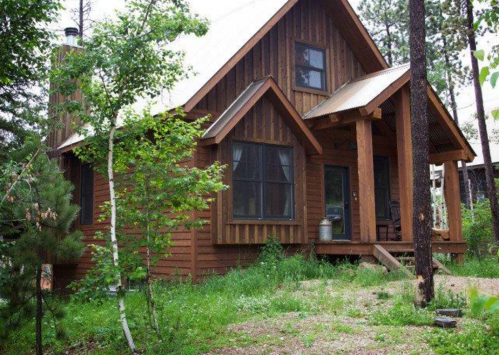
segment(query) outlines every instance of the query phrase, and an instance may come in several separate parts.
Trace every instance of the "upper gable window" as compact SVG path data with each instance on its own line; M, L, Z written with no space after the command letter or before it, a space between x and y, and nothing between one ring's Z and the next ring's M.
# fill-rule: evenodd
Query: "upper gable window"
M319 48L301 43L296 43L296 60L295 58L296 66L296 86L304 88L309 88L324 91L326 91L326 72L325 68L326 62L325 51Z

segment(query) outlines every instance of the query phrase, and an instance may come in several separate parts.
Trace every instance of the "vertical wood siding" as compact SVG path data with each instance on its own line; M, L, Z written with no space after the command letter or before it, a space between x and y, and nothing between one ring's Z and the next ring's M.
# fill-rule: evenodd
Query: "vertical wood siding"
M318 1L310 0L302 0L297 3L254 47L198 104L195 108L219 113L223 112L251 82L266 76L272 75L280 87L300 113L305 113L325 99L342 85L352 79L364 74L362 67ZM295 41L302 42L323 48L326 52L327 84L327 92L298 88L294 84Z

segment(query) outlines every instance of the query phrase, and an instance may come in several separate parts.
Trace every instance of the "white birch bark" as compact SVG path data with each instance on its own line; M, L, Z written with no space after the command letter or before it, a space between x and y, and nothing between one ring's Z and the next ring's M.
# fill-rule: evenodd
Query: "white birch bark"
M117 270L117 283L116 287L118 302L118 308L121 322L124 334L129 346L129 347L133 354L137 354L137 349L130 331L126 315L125 301L121 291L122 287L121 273L118 268L119 264L119 260L118 243L116 235L116 200L114 182L113 162L114 142L114 136L116 128L115 121L111 125L108 142L108 174L110 198L111 210L110 237L112 246L113 263Z

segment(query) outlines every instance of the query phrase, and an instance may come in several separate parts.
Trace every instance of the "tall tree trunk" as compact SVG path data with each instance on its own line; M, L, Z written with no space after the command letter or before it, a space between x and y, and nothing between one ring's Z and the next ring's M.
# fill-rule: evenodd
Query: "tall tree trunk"
M459 126L459 121L456 101L454 89L454 82L452 79L451 66L448 51L447 39L445 35L442 34L443 45L444 53L444 58L446 66L446 74L447 84L449 89L449 93L453 115L453 117L457 125ZM469 178L466 162L462 160L462 166L463 178L465 193L465 204L468 209L471 205L468 180Z
M116 119L113 120L111 127L108 142L108 174L110 198L111 209L110 236L112 247L113 263L117 270L117 283L116 287L118 303L118 308L123 331L129 347L133 354L138 353L131 333L129 327L126 316L126 311L124 297L122 289L122 281L121 274L119 270L119 254L118 243L116 235L116 200L114 182L113 160L114 146L114 136L116 129Z
M415 269L417 278L416 305L424 307L431 301L434 295L431 237L431 193L429 188L431 184L430 179L428 106L425 43L425 5L423 0L410 0L410 51L411 73L411 112L412 132L414 188L413 193L414 212L413 217L413 240L416 264Z
M35 324L36 330L36 355L43 355L42 332L43 308L43 304L41 284L42 276L42 269L41 265L38 265L36 273L36 326Z
M386 34L387 34L386 38L388 50L388 54L387 57L389 65L392 66L393 64L392 41L391 33L390 31L390 27L388 23L385 23Z
M84 24L84 1L86 0L79 0L79 34L80 38L83 38Z
M474 57L474 53L476 50L476 42L475 33L473 25L474 23L473 6L471 0L466 0L467 10L468 40L469 42L473 79L475 94L479 131L482 148L482 152L484 160L487 188L487 196L489 200L492 219L494 236L496 241L499 242L499 213L498 206L497 191L494 179L494 171L491 158L488 135L485 118L485 114L481 87L479 81L479 71L478 60Z

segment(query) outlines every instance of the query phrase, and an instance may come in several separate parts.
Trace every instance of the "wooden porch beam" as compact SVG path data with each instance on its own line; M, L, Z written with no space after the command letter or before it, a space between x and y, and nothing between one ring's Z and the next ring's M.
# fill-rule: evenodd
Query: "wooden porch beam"
M461 199L459 177L457 161L448 161L444 163L444 194L448 215L448 222L450 237L450 241L462 241L462 227L461 204Z
M357 110L348 111L343 113L332 114L325 118L321 118L315 121L317 122L312 126L312 130L320 130L337 127L340 127L354 123L360 120L380 120L382 116L382 112L381 108L376 108L372 113L365 115L360 114Z
M405 86L395 94L396 119L396 132L398 165L399 185L400 207L402 235L402 240L408 242L412 241L413 195L413 159L412 144L411 125L410 102L409 86Z
M457 150L440 153L430 154L430 164L434 164L439 165L443 164L448 161L454 161L467 160L467 155L465 151L461 149L462 150Z
M358 155L359 203L360 227L360 231L361 241L366 242L376 242L376 228L375 205L373 148L372 139L372 120L356 120L357 151Z

